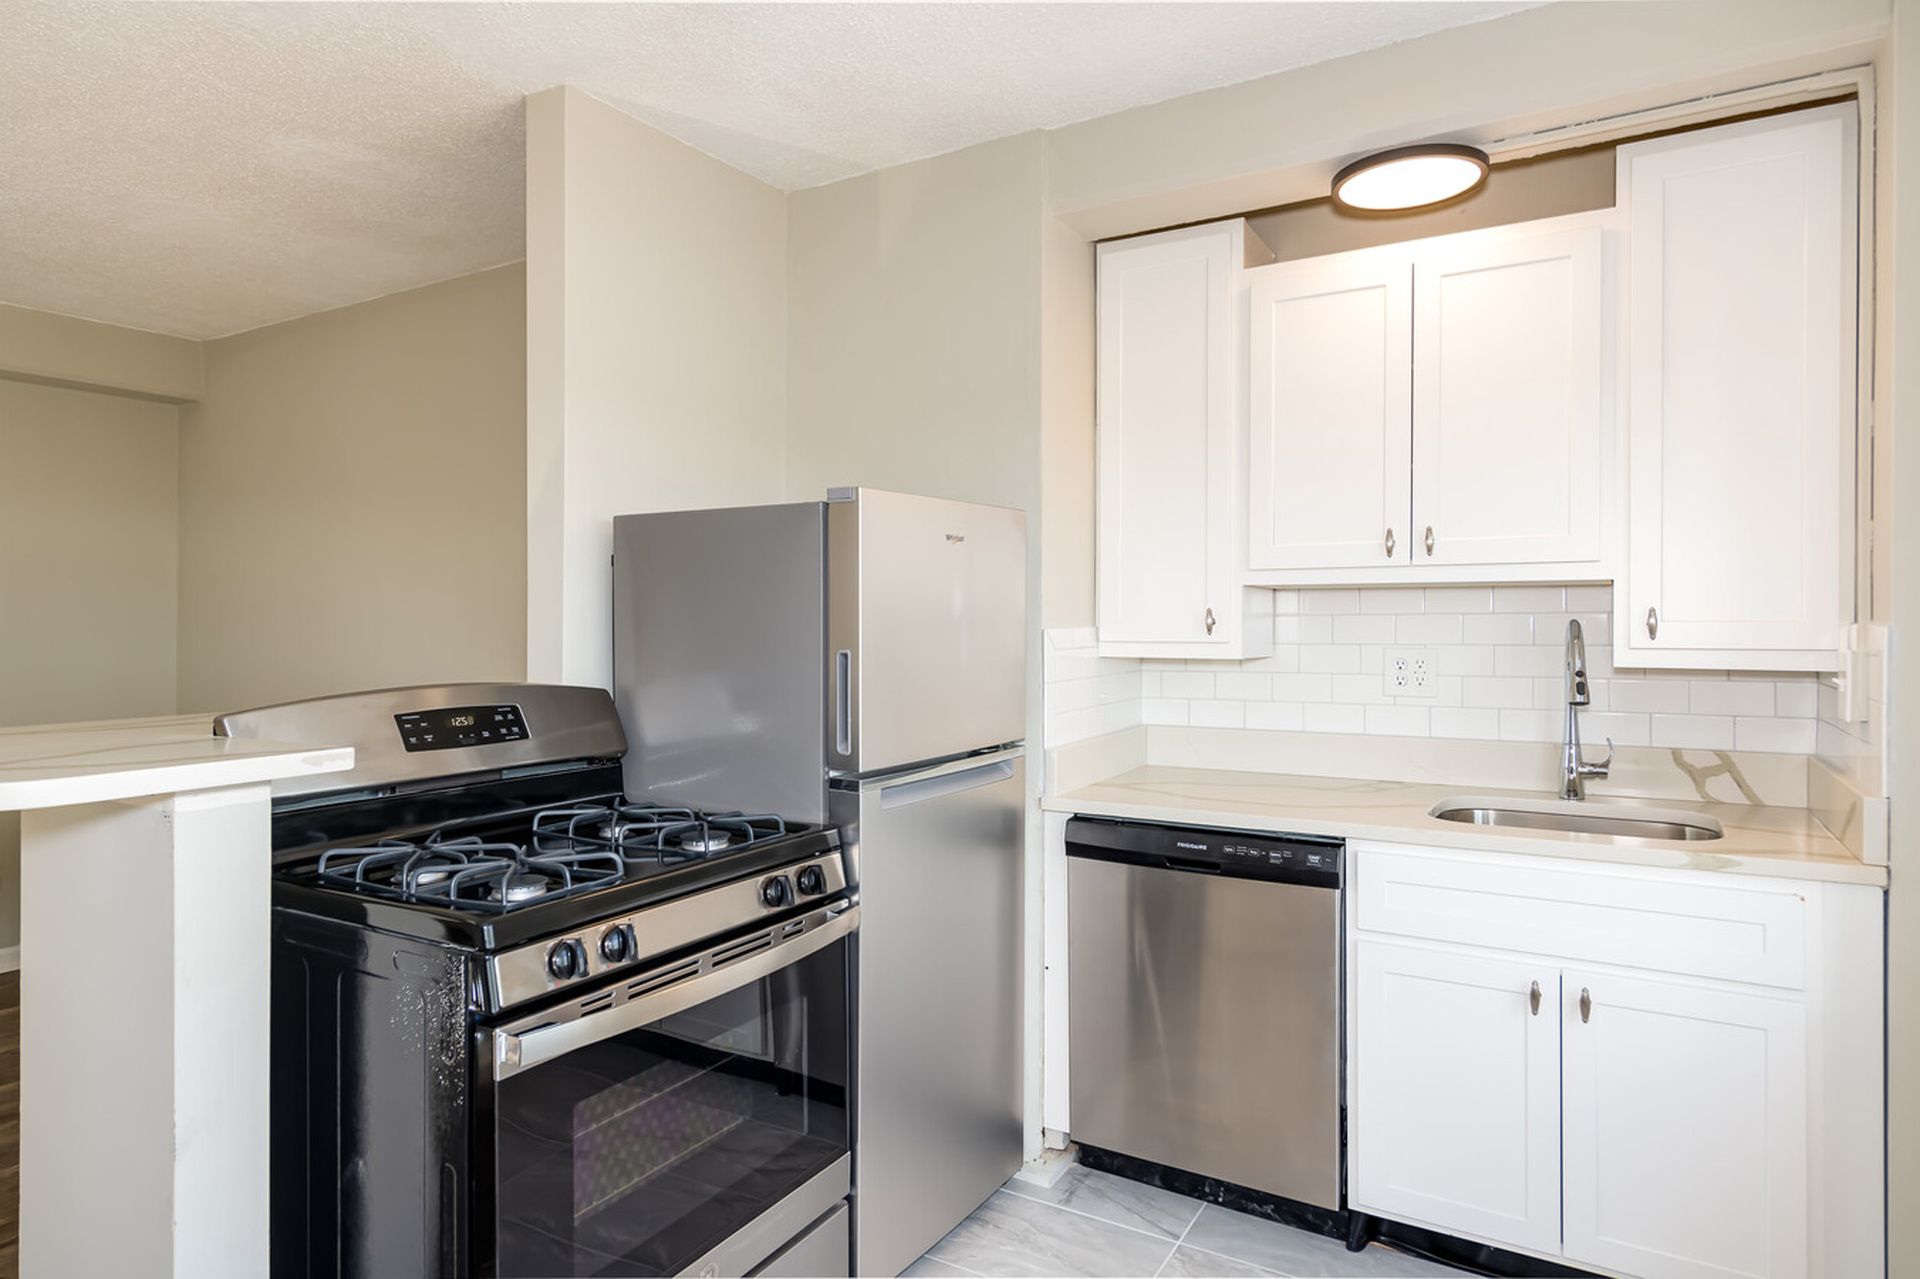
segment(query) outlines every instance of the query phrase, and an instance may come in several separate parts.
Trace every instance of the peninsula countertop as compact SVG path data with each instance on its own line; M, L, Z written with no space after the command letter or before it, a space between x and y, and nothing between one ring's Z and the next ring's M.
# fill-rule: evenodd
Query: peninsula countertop
M1552 801L1546 792L1381 780L1307 776L1160 765L1147 765L1043 799L1048 811L1168 823L1343 837L1489 852L1499 851L1628 865L1886 886L1886 868L1862 863L1805 808L1607 798L1593 803L1687 812L1715 819L1724 829L1724 837L1712 841L1624 840L1600 835L1469 825L1434 818L1430 811L1442 801L1468 796Z
M351 769L355 755L350 747L327 748L213 736L211 715L191 715L0 729L0 811L38 809L272 781L287 777Z

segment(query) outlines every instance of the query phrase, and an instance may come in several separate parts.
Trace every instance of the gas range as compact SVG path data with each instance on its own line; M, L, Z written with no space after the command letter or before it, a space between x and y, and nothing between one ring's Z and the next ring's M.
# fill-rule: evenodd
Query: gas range
M276 792L273 831L274 1116L274 1272L538 1275L742 1273L844 1203L850 1185L851 951L859 914L834 830L764 814L634 802L622 790L623 731L604 690L532 685L457 685L360 694L222 716L215 729L228 735L355 747L355 768L318 786L304 779Z

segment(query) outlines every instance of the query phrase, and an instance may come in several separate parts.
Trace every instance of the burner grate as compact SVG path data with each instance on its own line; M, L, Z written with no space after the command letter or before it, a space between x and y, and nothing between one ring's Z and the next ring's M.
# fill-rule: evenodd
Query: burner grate
M385 840L370 846L333 849L322 855L317 873L322 882L416 902L499 913L620 880L625 869L620 857L607 851L586 849L552 853L532 851L514 843L470 837L446 838L436 833L423 842Z
M788 833L787 823L775 815L703 814L690 809L637 804L585 805L546 810L533 818L533 842L536 850L568 846L600 849L617 854L626 862L644 861L671 864L699 860L719 852L747 847Z

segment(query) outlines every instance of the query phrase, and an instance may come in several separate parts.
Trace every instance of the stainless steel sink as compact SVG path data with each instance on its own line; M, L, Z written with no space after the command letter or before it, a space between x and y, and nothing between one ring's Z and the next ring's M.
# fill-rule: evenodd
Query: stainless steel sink
M1431 815L1442 820L1475 825L1548 830L1631 839L1697 841L1723 838L1723 830L1717 821L1701 815L1657 809L1579 802L1528 801L1503 798L1462 797L1444 801L1431 810Z

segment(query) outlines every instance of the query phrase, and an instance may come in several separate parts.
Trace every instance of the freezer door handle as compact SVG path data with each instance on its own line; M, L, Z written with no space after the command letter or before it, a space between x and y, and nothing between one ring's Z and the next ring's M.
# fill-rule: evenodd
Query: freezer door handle
M963 792L1009 779L1014 775L1014 765L1009 759L1002 758L968 768L886 785L879 789L880 806L884 809L891 809Z
M835 655L834 663L835 681L834 724L836 752L842 756L850 755L852 746L851 703L851 673L852 655L850 649L840 649Z

